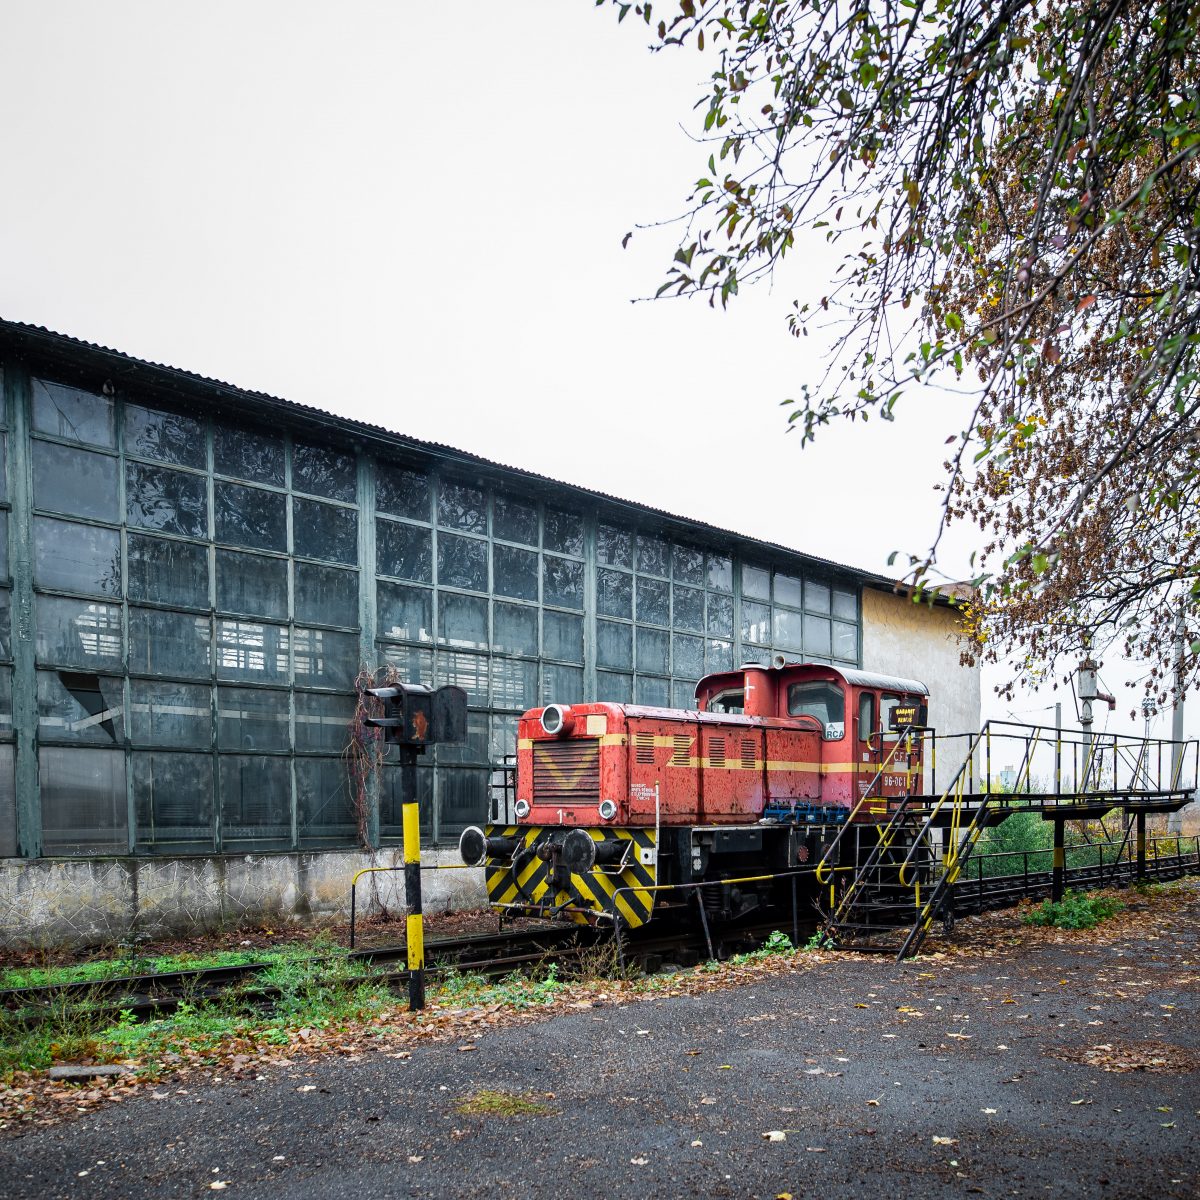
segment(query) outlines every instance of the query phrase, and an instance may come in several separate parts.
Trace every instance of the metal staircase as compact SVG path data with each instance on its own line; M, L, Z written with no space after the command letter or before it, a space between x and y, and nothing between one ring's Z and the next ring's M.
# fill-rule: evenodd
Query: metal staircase
M817 866L817 880L827 890L819 904L825 936L835 945L895 954L900 961L916 953L940 916L948 930L952 923L954 889L985 829L1017 812L1034 812L1055 823L1055 866L1062 868L1063 823L1123 808L1143 829L1147 812L1173 812L1191 799L1196 777L1197 745L1116 736L1064 735L1062 731L990 721L976 734L970 735L963 760L949 786L939 794L912 794L883 798L878 785L899 748L915 737L936 737L931 731L908 730L899 738ZM1019 767L1006 769L1003 788L993 776L992 763L999 745L1008 749L1014 741L1021 748ZM1034 766L1040 754L1053 756L1053 790L1035 790ZM1190 782L1184 782L1188 758Z

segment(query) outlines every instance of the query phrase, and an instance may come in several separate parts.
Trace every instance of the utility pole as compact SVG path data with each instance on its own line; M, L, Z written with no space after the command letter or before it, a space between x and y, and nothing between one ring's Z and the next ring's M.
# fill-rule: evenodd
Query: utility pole
M1184 729L1184 682L1183 675L1185 624L1184 608L1182 600L1176 618L1173 652L1175 666L1174 681L1174 703L1172 717L1172 746L1171 785L1172 790L1183 785L1180 776L1182 761ZM1183 821L1183 809L1168 815L1167 834L1179 835L1182 831Z

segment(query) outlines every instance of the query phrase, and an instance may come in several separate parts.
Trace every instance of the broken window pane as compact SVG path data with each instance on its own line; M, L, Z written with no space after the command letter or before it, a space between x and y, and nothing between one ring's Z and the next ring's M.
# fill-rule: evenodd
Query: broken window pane
M355 700L353 696L303 692L297 691L295 695L295 750L302 752L330 752L340 754L348 747L355 714Z
M290 748L289 709L289 695L287 691L270 689L217 687L218 720L217 724L218 744L222 750L286 750Z
M639 578L636 583L637 619L640 622L662 625L669 625L669 585L662 581Z
M98 520L115 522L119 520L117 488L119 460L113 456L39 440L31 442L34 505L38 508Z
M45 746L39 752L39 787L41 803L43 851L50 855L110 853L123 854L128 852L128 822L124 752L97 748L53 747Z
M696 589L674 585L673 590L673 623L675 627L702 632L704 628L704 593Z
M857 626L835 621L833 625L833 656L845 660L856 661L858 648L857 641Z
M75 524L37 516L34 520L34 568L35 582L44 587L87 593L97 593L119 596L121 592L121 573L119 535L116 530Z
M501 545L494 545L493 552L494 589L500 595L531 600L538 600L538 556L536 552L523 550Z
M417 641L432 641L432 593L429 589L411 587L380 581L377 586L378 630L380 636Z
M131 600L204 608L209 608L208 546L129 533L127 541L128 595Z
M575 663L583 663L583 622L581 617L545 611L543 615L543 653L546 657L560 659Z
M376 468L376 507L380 511L411 519L429 523L431 506L429 479L425 474L379 463Z
M93 673L66 670L56 672L38 671L37 676L38 739L65 740L113 745L123 742L125 736L123 686L119 678L100 676Z
M352 565L357 563L357 510L293 497L293 530L294 554Z
M298 758L295 763L299 835L302 843L336 842L345 844L354 839L358 831L358 820L352 781L345 762L339 758Z
M281 437L214 423L214 468L217 473L251 481L282 486L284 482L284 443Z
M164 852L176 848L202 852L212 848L214 806L213 763L210 755L143 752L131 756L132 785L137 825L137 842L140 847Z
M637 653L636 664L638 672L666 673L669 669L669 635L664 631L638 627L636 645Z
M187 677L208 677L211 673L210 618L165 611L129 607L130 670L135 672Z
M298 621L357 627L359 623L358 573L297 561L294 565L295 579L295 616Z
M536 507L531 504L518 501L498 494L494 501L494 534L496 538L532 546L538 546L538 516Z
M286 551L286 499L284 495L250 487L218 482L214 486L216 540L232 544L277 551Z
M124 409L125 451L129 454L153 459L164 462L200 468L205 468L207 455L204 428L200 421L182 415L149 409L126 403Z
M377 540L376 553L378 574L394 576L419 582L432 582L432 532L428 529L380 519L376 522Z
M493 606L493 650L502 653L536 656L538 652L537 610L531 607L495 602Z
M438 639L440 643L460 647L486 649L488 645L488 602L485 598L442 593L439 598Z
M468 532L487 534L487 496L481 489L457 484L443 480L440 484L438 498L438 526Z
M37 661L90 668L121 668L123 658L122 605L38 595L35 600L35 613L37 628Z
M220 679L238 679L266 683L286 683L288 679L288 627L241 620L221 618L216 621L216 674Z
M545 516L544 545L545 549L576 556L582 555L584 539L583 518L576 514L547 509Z
M249 615L287 619L287 560L257 555L218 549L216 553L216 593L218 610Z
M293 443L293 462L292 485L294 490L350 502L355 501L357 493L357 467L354 457L328 448L298 443Z
M126 506L128 523L135 526L201 538L208 536L207 479L203 476L143 463L129 462L126 467Z
M131 740L136 744L176 747L206 748L211 745L212 731L211 692L209 686L135 679L130 682L130 716Z
M598 569L597 574L597 609L600 614L630 619L632 614L633 576L624 572L604 569Z
M253 843L272 848L285 848L291 845L291 775L289 757L247 756L220 755L221 821L221 839L224 846Z
M487 591L487 542L444 533L438 535L438 585L482 591Z
M113 448L115 444L113 403L110 398L40 379L32 379L31 383L32 397L32 425L34 430L70 440Z
M581 609L583 605L584 564L579 561L560 558L548 554L543 556L543 600L545 604Z

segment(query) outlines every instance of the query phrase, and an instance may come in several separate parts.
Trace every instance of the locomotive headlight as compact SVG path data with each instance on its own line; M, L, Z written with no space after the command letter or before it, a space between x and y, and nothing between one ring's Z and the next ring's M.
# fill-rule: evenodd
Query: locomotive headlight
M540 722L545 733L554 736L569 734L574 724L574 718L570 706L557 704L551 704L545 707L541 715Z
M603 799L599 805L599 816L605 820L611 820L617 815L617 806L615 802L610 799Z
M518 799L514 806L514 813L518 819L523 819L530 813L530 806L529 802L523 799Z

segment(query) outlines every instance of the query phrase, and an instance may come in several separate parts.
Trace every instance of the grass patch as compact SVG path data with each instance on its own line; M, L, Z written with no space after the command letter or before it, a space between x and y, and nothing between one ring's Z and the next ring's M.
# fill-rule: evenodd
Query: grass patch
M558 964L550 963L535 977L514 973L500 980L491 980L479 973L450 970L439 977L432 989L432 997L436 1002L462 1006L499 1004L519 1009L529 1008L552 1003L567 985L558 978Z
M539 1116L552 1114L552 1110L549 1106L526 1095L511 1093L500 1090L484 1089L460 1100L455 1107L460 1114L467 1115L511 1116Z
M1024 913L1021 919L1024 924L1035 926L1050 926L1065 929L1085 929L1092 928L1126 908L1123 903L1107 896L1073 892L1067 894L1061 902L1045 901Z
M796 953L798 948L794 946L789 936L779 930L775 930L767 938L762 945L755 950L732 956L729 961L735 965L761 961L775 957L789 956ZM819 947L810 944L803 949L815 949Z

